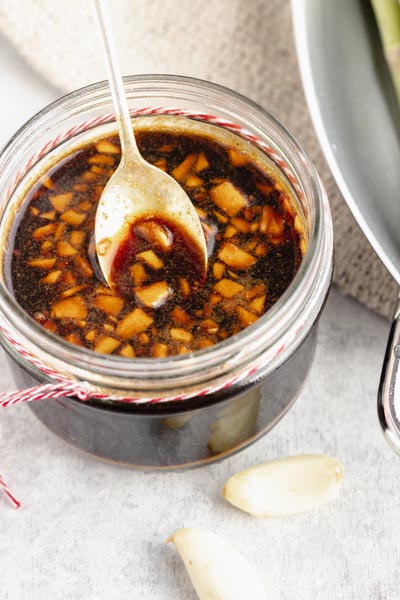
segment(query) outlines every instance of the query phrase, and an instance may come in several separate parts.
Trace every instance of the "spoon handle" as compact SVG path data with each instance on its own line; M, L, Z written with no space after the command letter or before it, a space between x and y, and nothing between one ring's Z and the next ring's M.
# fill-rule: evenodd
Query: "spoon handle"
M111 26L107 0L93 0L100 36L102 43L112 97L119 131L122 153L129 153L130 160L134 156L139 156L139 152L133 131L121 73Z

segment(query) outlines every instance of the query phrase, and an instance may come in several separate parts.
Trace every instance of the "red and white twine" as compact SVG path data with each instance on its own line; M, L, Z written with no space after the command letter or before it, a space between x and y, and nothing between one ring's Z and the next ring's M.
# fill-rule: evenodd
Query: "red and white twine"
M21 504L10 491L7 485L4 481L1 475L0 476L0 488L15 508L20 508Z
M42 373L52 379L54 383L45 384L23 390L8 392L0 392L0 408L22 403L64 397L72 397L83 401L94 400L111 400L125 403L140 404L146 403L151 404L185 400L197 396L205 396L230 387L242 380L248 378L256 373L264 363L265 359L255 364L229 379L199 391L165 397L135 397L113 396L97 392L85 382L76 381L48 366L26 349L17 339L7 326L0 324L0 331L19 354ZM264 151L286 175L298 194L302 194L297 178L290 167L279 155L273 147L258 138L253 133L239 125L226 119L203 113L182 109L158 107L152 108L130 109L131 117L158 115L165 115L182 116L210 123L227 129L238 134ZM50 141L40 150L31 156L24 168L19 171L8 189L6 196L7 201L11 196L15 189L32 167L47 154L62 143L83 132L116 119L114 113L108 113L77 125L60 134ZM20 503L12 494L0 475L0 488L15 508L20 508ZM275 354L279 355L291 340L287 339ZM301 327L294 332L296 337Z
M185 109L159 107L145 108L138 109L132 108L130 111L130 117L163 115L178 116L182 116L210 123L237 133L243 138L249 141L267 153L270 158L276 163L285 174L298 193L302 193L296 176L288 164L282 160L280 156L272 146L260 139L250 131L240 125L229 120L205 113L197 112ZM42 148L34 154L33 154L24 167L18 172L10 186L6 195L6 200L10 197L16 187L27 173L40 159L59 145L77 135L93 128L115 120L115 113L108 113L84 122L77 125L60 134L51 140Z

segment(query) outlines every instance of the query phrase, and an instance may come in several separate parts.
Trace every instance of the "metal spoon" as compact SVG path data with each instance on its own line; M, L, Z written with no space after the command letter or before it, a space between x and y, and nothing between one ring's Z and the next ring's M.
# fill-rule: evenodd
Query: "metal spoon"
M107 4L105 0L93 0L102 41L121 145L121 160L117 169L108 182L103 191L97 209L95 224L95 242L97 255L102 272L109 285L113 284L112 275L113 263L119 248L128 237L133 224L143 219L155 219L162 222L171 222L181 229L196 250L201 264L197 266L199 272L205 275L207 267L207 248L204 234L199 218L191 201L180 185L169 175L145 161L140 153L135 139L112 34Z

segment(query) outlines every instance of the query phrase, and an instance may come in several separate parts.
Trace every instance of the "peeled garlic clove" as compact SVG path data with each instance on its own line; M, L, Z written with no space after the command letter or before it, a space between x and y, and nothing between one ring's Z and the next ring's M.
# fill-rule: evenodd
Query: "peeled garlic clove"
M343 467L337 459L323 455L300 455L276 460L258 465L238 473L230 478L224 486L222 494L230 503L246 512L256 516L284 516L304 512L336 498L338 494L343 478Z
M182 528L170 536L166 542L173 542L181 556L196 592L200 600L265 600L265 596L259 579L245 558L233 547L217 535L205 529L197 528Z

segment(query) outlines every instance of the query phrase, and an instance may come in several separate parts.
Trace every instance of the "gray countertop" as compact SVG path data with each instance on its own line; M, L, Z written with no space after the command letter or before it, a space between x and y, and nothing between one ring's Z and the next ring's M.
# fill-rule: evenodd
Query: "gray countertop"
M315 360L304 390L291 411L268 435L247 450L216 465L182 473L146 474L97 462L72 449L50 434L24 404L0 411L0 472L23 504L21 510L14 510L0 493L0 600L42 600L48 598L68 600L129 599L185 600L196 598L181 562L173 548L163 543L170 533L183 526L206 526L237 546L255 566L266 586L266 597L278 600L398 599L398 587L400 508L400 461L385 444L376 416L376 397L389 323L333 289L320 322L319 340ZM341 459L346 471L340 499L316 510L296 517L269 520L252 518L225 504L219 492L230 474L264 460L295 453L328 453ZM0 66L2 74L0 142L4 142L32 114L58 95L30 71L7 44L0 38ZM2 368L1 390L13 389L12 377ZM0 351L0 370L5 356Z

